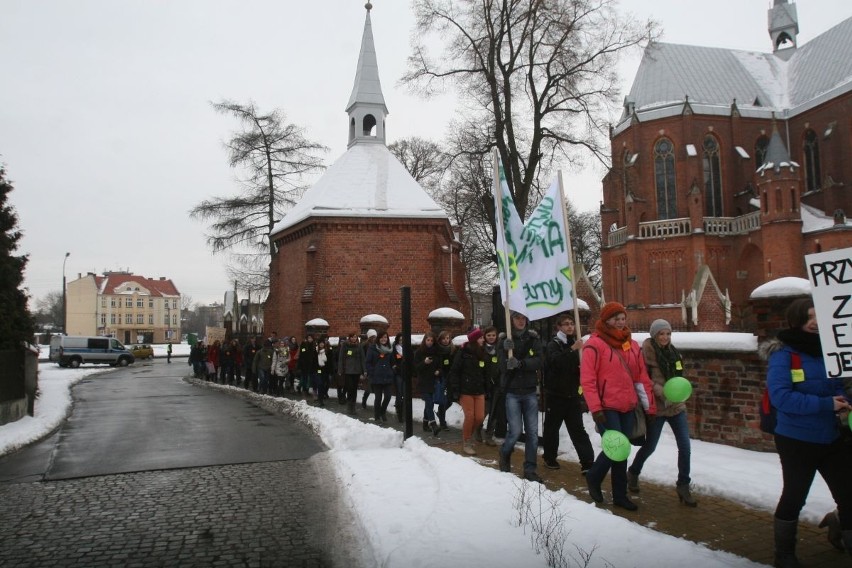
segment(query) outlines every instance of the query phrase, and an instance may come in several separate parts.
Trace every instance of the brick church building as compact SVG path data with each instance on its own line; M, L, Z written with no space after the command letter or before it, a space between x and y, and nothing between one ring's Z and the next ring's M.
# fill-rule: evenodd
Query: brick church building
M348 148L273 229L271 236L276 252L270 264L270 292L265 307L264 330L303 337L308 322L327 321L329 335L338 336L357 331L363 318L385 319L392 334L401 328L401 286L411 287L412 331L417 334L429 330L428 315L439 308L452 308L470 322L470 307L465 290L465 273L459 259L460 247L447 214L421 187L386 147L386 120L388 113L380 83L368 4L354 84L346 109Z
M662 316L681 329L706 330L753 329L755 322L749 306L749 293L765 282L787 276L806 277L804 255L852 246L852 223L846 218L852 211L852 18L847 19L802 46L798 45L797 5L777 0L768 12L772 54L654 42L647 48L619 121L611 130L612 167L604 178L601 211L603 237L602 264L605 300L617 300L629 307L632 328L637 329Z

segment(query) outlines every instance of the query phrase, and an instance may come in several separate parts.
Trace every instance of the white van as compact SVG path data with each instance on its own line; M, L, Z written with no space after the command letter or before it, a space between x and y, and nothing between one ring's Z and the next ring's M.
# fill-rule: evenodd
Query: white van
M114 338L94 336L85 337L61 336L57 335L51 338L49 355L49 359L56 362L61 367L68 367L77 368L83 363L104 363L114 366L126 366L134 362L134 356L121 342Z

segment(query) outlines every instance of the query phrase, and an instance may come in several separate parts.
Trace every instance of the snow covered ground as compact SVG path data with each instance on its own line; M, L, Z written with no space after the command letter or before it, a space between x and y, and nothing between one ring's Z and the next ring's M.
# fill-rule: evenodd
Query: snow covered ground
M532 545L535 530L524 522L516 503L520 496L565 517L561 528L567 536L566 554L578 560L582 551L593 552L590 566L682 566L684 557L699 566L757 566L751 561L657 532L614 515L561 491L553 492L509 474L477 464L474 460L427 445L416 436L404 442L402 433L308 405L303 401L288 401L296 415L312 426L329 448L340 479L350 489L345 492L364 527L371 548L367 551L371 564L394 567L444 566L450 556L460 565L486 564L493 566L547 566L544 552L537 554ZM777 456L693 440L692 475L696 494L715 495L771 512L781 491L781 474ZM65 369L45 362L40 365L40 396L36 404L36 415L0 427L0 455L42 438L61 424L71 407L70 387L87 375L111 371L109 367L84 366L78 369ZM674 485L676 476L676 447L669 429L665 430L656 452L643 468L643 479ZM801 518L816 523L835 505L820 477L815 482ZM559 459L578 461L563 428ZM463 418L457 404L448 411L448 422L459 427ZM414 400L414 414L422 413L422 401ZM591 436L598 451L600 436ZM593 432L591 419L587 417L587 430Z

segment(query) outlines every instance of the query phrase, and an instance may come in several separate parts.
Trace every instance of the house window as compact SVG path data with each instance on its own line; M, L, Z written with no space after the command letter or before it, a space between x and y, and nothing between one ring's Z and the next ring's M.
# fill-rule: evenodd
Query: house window
M110 323L112 324L116 324L116 314L112 313L110 317Z
M101 314L100 316L100 320L101 326L105 326L106 324L106 314Z
M128 297L126 298L125 299L125 307L127 308L131 308L132 306L132 298Z
M818 142L816 133L810 129L805 132L804 147L804 154L806 183L807 191L813 191L820 188L820 166Z
M165 315L164 317L163 324L165 325L169 325L169 319L168 315Z
M110 303L111 307L115 308L116 306L116 300L113 296L111 299L110 297Z
M136 303L136 307L139 308L143 308L144 306L143 299L141 298L137 298Z
M154 323L154 316L153 314L149 314L149 322L148 320L149 325L153 325Z
M142 314L137 314L136 324L144 324L144 315Z
M120 325L122 324L122 315L120 314L118 314L117 319L117 324Z
M177 300L172 300L172 309L177 309Z
M102 308L106 308L106 299L105 297L101 297L101 306Z
M670 140L663 138L657 142L654 149L655 155L655 181L657 201L658 219L677 218L675 168L673 146Z
M705 216L712 217L723 217L722 200L721 168L718 143L715 137L709 135L705 137L703 147L704 153L703 158L704 178L705 200Z
M769 138L765 135L759 137L756 142L754 151L755 155L756 163L756 169L761 166L765 162L766 154L769 143Z
M153 308L154 306L154 302L152 298L149 298L148 301L148 306L149 308Z

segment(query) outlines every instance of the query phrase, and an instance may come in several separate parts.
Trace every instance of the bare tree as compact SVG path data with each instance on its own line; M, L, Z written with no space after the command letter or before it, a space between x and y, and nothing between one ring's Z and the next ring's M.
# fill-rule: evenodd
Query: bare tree
M450 161L449 157L439 143L414 136L398 140L389 145L388 149L397 157L416 181L434 196L440 190L440 186L443 176Z
M35 310L33 315L37 324L41 326L49 325L56 329L61 329L63 324L63 298L61 290L55 290L47 293L44 297L40 298L35 301Z
M236 254L263 253L263 265L267 266L273 252L269 234L288 209L299 200L305 189L305 176L324 167L320 156L327 148L306 138L302 128L286 121L286 115L278 109L262 114L253 102L241 104L225 100L211 105L216 111L236 118L243 126L225 144L228 151L230 166L238 170L238 179L242 188L241 194L231 197L216 197L203 201L190 210L190 217L211 222L206 240L214 253L230 250ZM265 280L268 288L268 273Z
M617 98L616 62L623 52L653 38L655 25L649 21L642 27L636 21L616 14L614 0L413 0L416 19L415 38L403 82L427 95L451 83L466 103L467 118L487 123L506 172L509 189L523 220L532 207L531 199L541 169L548 171L556 157L577 159L577 149L585 149L607 165L605 112ZM440 54L434 55L429 48L436 45L443 46Z

